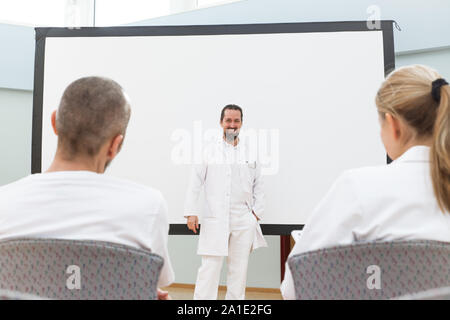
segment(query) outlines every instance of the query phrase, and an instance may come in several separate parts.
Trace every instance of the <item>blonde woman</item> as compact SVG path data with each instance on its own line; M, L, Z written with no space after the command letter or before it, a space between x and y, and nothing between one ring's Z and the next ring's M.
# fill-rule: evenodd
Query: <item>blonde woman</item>
M390 158L394 160L391 164L377 167L368 167L346 171L337 180L313 212L290 255L338 245L347 245L358 241L431 240L450 242L450 86L435 70L419 64L400 68L388 76L377 93L376 100L381 130L381 139ZM295 293L293 280L287 263L285 277L281 287L282 296L286 299L295 299Z

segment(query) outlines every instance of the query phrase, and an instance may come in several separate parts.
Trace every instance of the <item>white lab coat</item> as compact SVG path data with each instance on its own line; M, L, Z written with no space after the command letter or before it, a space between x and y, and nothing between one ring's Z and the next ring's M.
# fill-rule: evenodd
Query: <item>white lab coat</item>
M201 228L197 253L201 255L228 256L228 239L230 231L230 195L231 167L226 161L223 139L218 139L206 147L203 154L203 160L201 164L194 164L187 192L184 216L200 216ZM261 220L264 210L264 196L260 166L246 154L246 146L240 145L243 157L239 163L239 172L249 212L253 211ZM258 222L251 250L267 246ZM205 202L202 215L199 214L202 210L199 199L202 188L204 188Z
M406 151L403 155L389 165L356 169L347 171L340 176L306 222L305 227L291 252L290 256L301 253L334 246L351 244L355 242L370 241L417 240L432 240L450 242L450 214L441 212L438 207L431 183L429 156L430 149L425 146L415 146ZM295 292L292 276L287 262L285 276L281 289L282 294L285 299L295 299Z

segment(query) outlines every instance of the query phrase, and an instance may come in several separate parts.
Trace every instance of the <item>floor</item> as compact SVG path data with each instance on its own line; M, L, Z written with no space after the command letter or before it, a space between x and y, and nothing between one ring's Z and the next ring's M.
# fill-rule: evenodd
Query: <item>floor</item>
M246 292L246 300L282 300L281 294L279 290L273 289L268 289L248 288ZM165 288L162 288L162 290L168 291L173 300L193 300L194 287L187 285L178 285L176 284ZM220 287L218 295L218 300L224 300L226 288Z

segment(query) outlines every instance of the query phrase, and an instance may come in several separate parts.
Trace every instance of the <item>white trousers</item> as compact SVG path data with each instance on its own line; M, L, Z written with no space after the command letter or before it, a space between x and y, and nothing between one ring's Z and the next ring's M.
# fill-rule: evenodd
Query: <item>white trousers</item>
M225 300L245 300L245 294L247 271L249 256L254 238L255 232L255 224L247 229L231 231L229 238L229 247L227 259L227 290ZM202 262L198 271L194 294L194 300L215 300L217 299L221 270L223 262L223 256L202 256Z

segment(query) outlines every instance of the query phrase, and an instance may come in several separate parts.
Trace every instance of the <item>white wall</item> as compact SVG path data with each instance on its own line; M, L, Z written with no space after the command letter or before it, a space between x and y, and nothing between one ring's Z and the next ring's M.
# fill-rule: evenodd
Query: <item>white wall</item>
M446 79L450 80L450 47L439 49L419 52L414 53L402 54L396 56L396 67L414 64L422 64L427 65L435 69Z
M0 24L0 88L7 88L25 90L32 90L33 86L34 60L34 29L30 27Z
M0 88L0 148L1 152L0 163L0 185L11 182L30 173L31 167L31 140L32 106L32 92L28 91L5 89Z

